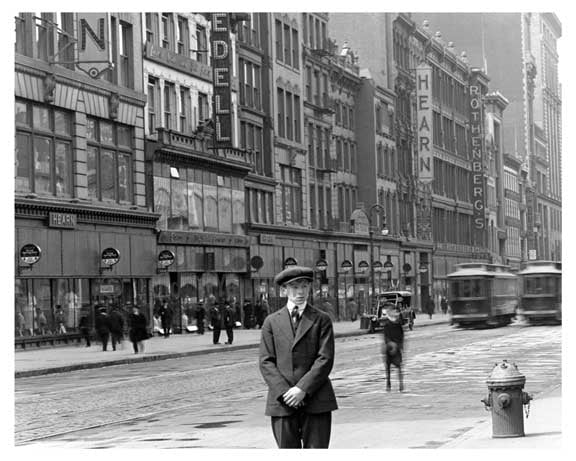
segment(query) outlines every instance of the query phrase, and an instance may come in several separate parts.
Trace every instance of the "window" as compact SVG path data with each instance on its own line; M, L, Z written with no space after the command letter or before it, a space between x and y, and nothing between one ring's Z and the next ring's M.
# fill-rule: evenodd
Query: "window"
M243 230L241 225L245 220L243 181L237 178L205 170L174 165L160 162L155 162L153 168L154 196L154 211L161 214L159 222L160 228L178 230L208 230L229 233L242 234Z
M240 104L260 110L261 108L261 68L259 65L243 59L239 59Z
M16 176L15 186L17 192L31 192L62 197L72 197L72 117L70 113L21 100L17 100L15 104L16 138L15 146Z
M285 223L302 224L302 175L300 169L295 168L284 165L280 165L281 179L281 201L283 209L282 214Z
M282 27L282 23L280 20L276 20L275 23L275 35L276 55L276 59L280 61L284 60L283 59L283 44Z
M120 28L118 48L119 52L118 61L116 64L118 74L118 83L122 86L129 88L134 88L134 77L133 70L134 64L132 48L133 48L133 34L132 25L121 20L119 26Z
M146 31L146 41L149 43L154 44L157 30L158 26L158 21L156 13L145 13Z
M206 28L202 26L197 24L196 27L196 60L204 64L208 64L208 49Z
M263 139L263 134L262 127L246 121L240 121L240 146L245 149L249 150L251 153L251 161L257 174L264 174L263 155L262 151Z
M256 223L273 224L273 193L257 189L247 188L247 194L246 201L247 199L248 218L249 222Z
M288 24L284 24L281 20L275 19L275 40L276 60L296 69L299 69L299 47L298 30L293 28Z
M185 87L181 86L179 92L179 128L182 133L192 133L191 116L191 110L190 89Z
M148 117L148 125L149 135L155 132L158 125L158 116L159 106L158 108L159 100L159 84L158 79L152 77L148 77L148 91L147 95Z
M284 56L283 60L285 64L290 65L292 64L291 55L291 30L289 25L285 25L283 26L284 32L284 39L283 46Z
M173 13L162 13L161 18L161 40L162 38L161 47L168 49L172 49L173 47L172 45L173 41L172 37L173 31Z
M300 102L300 97L294 94L294 139L297 143L301 141L301 123Z
M315 146L314 137L314 125L310 123L308 125L308 153L310 167L315 165L314 144Z
M208 95L200 92L198 94L198 121L201 122L209 118Z
M299 69L299 47L298 32L296 29L292 29L292 64L294 68Z
M278 136L285 137L285 121L284 98L284 90L280 88L277 89L278 111L277 117L278 123Z
M174 123L175 109L175 88L174 84L165 81L164 86L163 102L164 110L164 128L168 130L176 128Z
M100 201L109 201L121 203L131 203L133 199L133 168L132 164L133 152L133 129L127 126L89 117L87 121L86 131L87 137L87 168L88 194L89 198Z
M189 39L188 22L186 18L178 15L177 44L177 53L184 56L189 57Z
M312 102L312 71L310 66L306 66L306 85L305 89L306 93L306 101L311 102Z

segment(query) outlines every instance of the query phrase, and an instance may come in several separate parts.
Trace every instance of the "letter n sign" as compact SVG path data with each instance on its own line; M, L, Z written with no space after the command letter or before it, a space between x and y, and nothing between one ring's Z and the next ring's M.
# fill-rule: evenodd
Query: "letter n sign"
M433 138L432 127L432 103L431 99L432 91L432 69L428 65L422 64L416 68L416 87L417 109L417 141L418 163L418 175L421 182L428 183L432 182L434 178L433 169L433 161L432 142Z
M97 78L106 70L110 67L109 45L108 34L107 13L78 13L78 54L77 67L85 72L92 78Z

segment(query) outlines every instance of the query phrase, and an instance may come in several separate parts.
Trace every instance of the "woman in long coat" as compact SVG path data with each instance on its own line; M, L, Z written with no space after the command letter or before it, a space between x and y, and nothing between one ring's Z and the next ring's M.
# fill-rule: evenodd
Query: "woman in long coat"
M144 352L144 346L143 341L149 338L147 328L147 320L144 314L141 313L138 306L134 306L132 312L129 317L129 324L130 326L129 337L134 349L134 353Z

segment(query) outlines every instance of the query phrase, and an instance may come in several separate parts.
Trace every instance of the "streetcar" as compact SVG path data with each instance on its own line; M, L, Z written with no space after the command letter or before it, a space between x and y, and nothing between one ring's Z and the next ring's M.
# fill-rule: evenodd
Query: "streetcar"
M562 271L561 262L547 261L530 261L523 270L518 273L520 280L520 300L519 313L530 323L535 323L551 321L555 323L561 324L562 320Z
M455 271L447 275L448 283L448 301L450 305L453 324L464 327L501 326L508 325L516 315L518 299L517 275L511 272L509 267L504 265L483 263L463 263L455 265Z

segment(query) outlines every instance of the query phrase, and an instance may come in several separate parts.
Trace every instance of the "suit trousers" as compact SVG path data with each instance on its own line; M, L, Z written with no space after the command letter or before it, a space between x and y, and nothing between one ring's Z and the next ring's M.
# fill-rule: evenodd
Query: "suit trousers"
M289 416L279 417L271 417L272 430L279 449L280 448L315 448L320 449L329 447L331 428L331 412L327 412L316 414L310 414L303 411L298 411L294 414Z
M220 328L216 329L216 327L213 331L213 344L218 344L219 342L221 330Z

